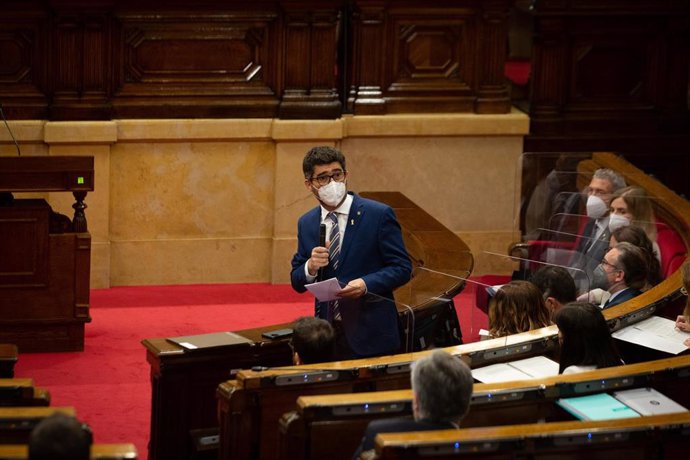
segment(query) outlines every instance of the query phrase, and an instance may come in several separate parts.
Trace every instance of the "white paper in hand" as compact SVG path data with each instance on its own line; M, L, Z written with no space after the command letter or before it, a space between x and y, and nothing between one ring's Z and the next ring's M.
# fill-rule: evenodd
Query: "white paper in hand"
M320 302L330 301L339 298L338 295L342 289L336 277L330 279L305 285L305 288L315 296Z

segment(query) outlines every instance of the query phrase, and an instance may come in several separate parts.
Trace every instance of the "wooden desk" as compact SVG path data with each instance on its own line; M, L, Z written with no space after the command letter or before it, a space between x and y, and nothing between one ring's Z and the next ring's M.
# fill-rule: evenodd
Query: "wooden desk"
M71 407L0 407L0 444L20 444L28 442L29 436L32 430L40 421L56 412L60 412L71 416L75 416L75 410Z
M136 448L133 444L100 444L96 443L91 446L91 460L137 460L138 456ZM0 446L0 460L28 460L28 445L24 444L6 444Z
M14 367L18 359L18 349L16 345L12 344L0 344L0 378L12 378L14 375Z
M147 351L147 360L151 367L152 400L149 451L149 459L166 460L180 458L189 458L195 453L195 444L191 434L192 430L200 430L218 427L215 393L219 383L233 377L236 370L256 366L274 367L292 364L292 354L287 339L269 341L261 337L262 332L290 327L290 323L238 331L237 334L252 340L254 344L241 344L222 347L193 350L187 350L162 338L147 339L142 342Z
M91 237L88 233L84 199L88 191L94 190L93 157L42 157L0 157L0 255L0 291L0 341L15 343L21 352L58 351L82 351L84 344L84 324L89 321L89 290ZM76 200L73 206L75 214L65 233L51 232L52 208L42 199L14 199L12 192L52 192L71 191Z
M576 374L560 375L543 379L489 384L475 384L469 412L461 424L465 428L470 427L572 420L571 416L554 404L555 400L562 397L580 396L605 391L618 391L632 388L653 387L685 407L690 407L690 393L686 390L690 382L690 355L637 364L614 367ZM302 396L297 399L296 410L283 415L280 424L280 459L288 460L329 458L333 460L350 458L360 442L367 424L374 419L412 415L411 390L398 390L366 393L319 395ZM337 436L338 444L331 442Z
M687 457L687 447L690 440L690 412L616 420L543 423L421 432L379 434L376 439L376 459L398 460L424 458L434 459L465 458L510 459L523 458L528 459L580 458L597 459L613 458L640 459L683 459Z

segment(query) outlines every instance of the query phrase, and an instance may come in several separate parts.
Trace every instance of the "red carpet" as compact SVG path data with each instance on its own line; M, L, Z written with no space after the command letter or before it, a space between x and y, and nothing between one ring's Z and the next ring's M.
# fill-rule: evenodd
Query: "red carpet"
M91 310L92 322L86 325L85 351L73 353L45 353L21 354L15 369L16 377L33 378L36 385L51 391L52 406L74 406L79 418L93 427L95 443L135 443L141 459L147 458L150 409L150 392L149 369L144 348L140 342L146 338L198 334L230 330L238 330L291 321L300 316L313 314L313 299L310 294L299 295L286 285L250 284L140 287L123 287L91 291ZM478 329L486 326L486 316L473 307L474 288L470 285L455 301L465 340L476 339Z

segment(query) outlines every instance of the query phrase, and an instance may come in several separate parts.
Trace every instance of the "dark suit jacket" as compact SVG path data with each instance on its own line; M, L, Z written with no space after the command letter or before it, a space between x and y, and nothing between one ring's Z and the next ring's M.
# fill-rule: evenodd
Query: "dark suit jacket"
M605 289L605 286L598 286L592 283L594 270L600 264L604 257L609 246L610 236L610 232L607 227L597 240L592 240L597 231L596 220L590 219L585 226L583 230L582 236L579 240L576 249L579 254L579 259L572 262L570 266L584 271L586 278L583 282L584 284L579 287L583 290L590 290L598 287ZM577 279L578 274L572 275Z
M416 421L410 417L400 417L397 418L374 420L369 423L366 429L362 442L353 456L353 460L355 460L360 456L362 452L375 448L375 438L378 433L389 433L408 432L452 429L456 428L451 422L434 422L427 420Z
M621 292L621 293L611 300L607 301L603 307L604 309L609 308L624 302L633 298L641 294L641 291L631 288L627 288Z
M397 310L393 301L384 299L393 299L393 290L409 281L411 273L411 263L402 238L400 227L391 208L381 203L359 197L355 193L342 243L338 270L334 272L330 266L324 269L323 279L328 279L335 276L343 284L362 277L367 287L367 295L355 300L342 299L339 304L345 335L352 350L360 356L382 355L397 352L400 345ZM312 249L319 245L319 230L321 219L321 209L319 205L302 216L298 223L298 249L292 260L291 282L294 289L299 292L304 292L307 283L304 266L311 254ZM327 307L318 309L321 317L326 319Z

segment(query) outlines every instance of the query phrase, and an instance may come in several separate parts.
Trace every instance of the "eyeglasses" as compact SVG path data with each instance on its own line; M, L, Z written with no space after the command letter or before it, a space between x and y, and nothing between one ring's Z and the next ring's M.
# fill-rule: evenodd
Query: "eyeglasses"
M312 177L310 180L311 183L320 186L324 186L328 184L333 180L336 182L343 182L346 176L346 171L341 170L337 170L330 174L323 174L316 177Z
M621 269L615 265L613 264L612 264L604 259L603 258L602 263L601 261L602 265L606 265L611 267L615 269L616 270L620 271Z

